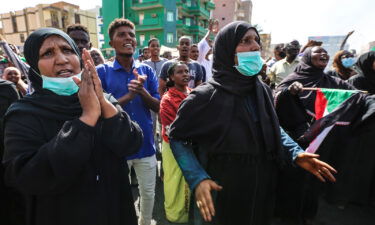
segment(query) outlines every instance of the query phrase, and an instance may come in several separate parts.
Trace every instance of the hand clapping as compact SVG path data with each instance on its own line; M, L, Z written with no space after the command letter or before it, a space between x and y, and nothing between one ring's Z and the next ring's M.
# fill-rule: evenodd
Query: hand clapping
M136 68L135 70L134 68L133 72L135 79L130 81L129 85L128 83L128 88L130 92L141 94L143 94L143 93L145 90L143 85L148 76L144 75L139 75L139 74Z

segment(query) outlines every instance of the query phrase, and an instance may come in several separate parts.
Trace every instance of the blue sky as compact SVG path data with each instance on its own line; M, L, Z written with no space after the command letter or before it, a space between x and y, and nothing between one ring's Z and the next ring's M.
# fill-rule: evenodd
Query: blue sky
M350 30L355 30L355 32L348 41L351 47L360 50L362 45L366 44L371 41L375 41L375 0L253 0L253 13L252 22L260 25L266 33L272 33L272 43L288 42L293 39L299 40L302 44L307 42L307 36L342 35L347 34ZM32 6L41 3L50 3L60 1L58 0L10 0L5 4L1 4L0 13L7 12L11 10L19 10L25 7ZM102 0L66 0L64 1L78 5L83 9L89 9L101 4Z

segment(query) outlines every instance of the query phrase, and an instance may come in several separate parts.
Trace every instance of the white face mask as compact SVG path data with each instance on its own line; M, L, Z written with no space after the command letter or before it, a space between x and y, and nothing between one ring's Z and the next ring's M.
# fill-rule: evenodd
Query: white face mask
M74 94L78 92L79 88L76 84L73 79L74 76L80 79L81 79L82 70L81 72L73 76L65 78L54 77L50 77L43 75L41 75L43 82L42 88L52 91L58 95L67 96Z

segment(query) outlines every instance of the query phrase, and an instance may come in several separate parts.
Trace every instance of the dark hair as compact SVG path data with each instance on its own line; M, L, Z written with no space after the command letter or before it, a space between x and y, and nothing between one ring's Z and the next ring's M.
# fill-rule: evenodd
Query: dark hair
M169 67L167 71L167 75L168 75L166 86L167 84L167 88L173 87L174 86L174 82L172 81L170 77L174 74L176 67L180 65L186 65L187 67L187 63L186 63L182 61L179 61L172 63Z
M89 36L89 32L87 28L87 27L84 26L80 24L72 24L67 27L67 32L65 32L69 35L70 32L75 31L82 31L86 33L87 33L88 37Z
M338 52L337 52L334 57L333 63L333 67L340 76L345 80L349 78L351 74L352 70L353 69L347 68L345 68L342 63L341 58L344 55L351 54L353 54L346 50L342 50Z
M142 53L144 53L145 50L150 50L148 49L150 48L146 47L142 49Z
M277 44L274 49L274 50L279 51L283 51L284 45L285 44Z
M116 19L110 23L108 30L109 36L111 41L112 39L116 29L123 26L127 26L131 28L131 29L135 29L135 27L134 23L127 19L122 18L118 18Z
M153 41L157 41L160 45L160 41L156 38L151 38L148 42L148 46L150 46L150 45Z

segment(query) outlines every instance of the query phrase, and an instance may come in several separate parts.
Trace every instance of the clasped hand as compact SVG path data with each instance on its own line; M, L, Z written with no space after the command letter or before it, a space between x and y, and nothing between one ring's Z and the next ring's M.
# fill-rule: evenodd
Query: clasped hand
M81 80L77 77L73 77L74 82L79 86L78 96L82 109L82 115L80 118L83 122L91 126L95 126L96 123L100 116L102 116L105 118L109 118L113 116L118 112L116 108L104 97L103 91L100 79L98 75L92 59L89 52L85 48L82 53L82 59L84 63L84 68L82 73Z

